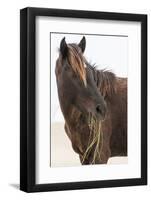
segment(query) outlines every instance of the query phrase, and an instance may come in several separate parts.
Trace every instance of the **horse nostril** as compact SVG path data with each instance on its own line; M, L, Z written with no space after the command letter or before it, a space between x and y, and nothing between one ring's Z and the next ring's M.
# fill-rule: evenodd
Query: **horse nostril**
M96 112L103 117L105 116L106 111L105 107L102 107L99 103L96 107Z
M97 113L101 114L102 113L101 108L101 106L99 105L97 105L96 108Z

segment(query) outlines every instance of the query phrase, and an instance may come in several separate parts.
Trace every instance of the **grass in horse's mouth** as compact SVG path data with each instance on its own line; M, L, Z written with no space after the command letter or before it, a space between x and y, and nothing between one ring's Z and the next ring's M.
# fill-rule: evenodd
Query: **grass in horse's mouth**
M84 162L88 157L92 150L92 148L94 149L92 160L90 164L95 164L96 158L101 160L100 154L101 150L101 149L103 146L103 134L101 126L101 121L97 120L92 114L89 114L88 117L88 124L90 131L89 138L88 142L87 147L82 157L82 165Z

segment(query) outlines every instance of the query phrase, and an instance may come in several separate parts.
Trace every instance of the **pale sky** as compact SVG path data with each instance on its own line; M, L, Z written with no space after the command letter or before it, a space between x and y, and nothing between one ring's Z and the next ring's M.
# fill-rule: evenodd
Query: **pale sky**
M98 69L103 69L105 68L110 70L116 74L118 76L123 77L127 77L128 69L128 37L109 36L93 35L85 35L86 39L86 48L84 54L87 60L91 62L92 64L95 63L98 67ZM51 123L54 122L59 122L64 121L60 108L58 97L56 82L55 71L55 66L56 60L58 57L58 51L60 44L61 39L66 36L66 42L69 43L79 43L79 42L83 36L84 35L66 34L61 34L51 33L50 43L51 49Z

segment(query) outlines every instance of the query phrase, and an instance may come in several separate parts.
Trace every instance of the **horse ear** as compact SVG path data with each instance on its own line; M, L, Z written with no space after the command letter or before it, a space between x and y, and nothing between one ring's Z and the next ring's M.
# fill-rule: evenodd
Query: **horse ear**
M65 37L61 40L60 45L60 51L64 59L67 55L68 49L65 39Z
M84 53L86 45L86 39L84 35L80 42L78 46L81 48L82 52L83 53Z

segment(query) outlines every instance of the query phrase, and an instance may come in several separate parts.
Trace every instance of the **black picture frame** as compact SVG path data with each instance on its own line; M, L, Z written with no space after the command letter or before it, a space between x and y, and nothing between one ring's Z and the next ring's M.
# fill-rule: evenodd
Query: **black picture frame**
M29 7L20 10L20 190L27 192L37 192L48 191L82 189L96 188L115 187L127 186L140 185L147 185L147 15L139 14L114 13L108 12L100 12L77 10L50 9L46 8L35 8ZM106 180L94 181L80 182L60 183L40 184L36 184L35 180L36 172L35 156L36 152L35 147L35 103L36 99L35 90L35 73L36 69L35 62L35 22L36 16L49 16L60 17L77 18L92 19L115 20L137 22L141 22L141 178L124 179L116 180Z

